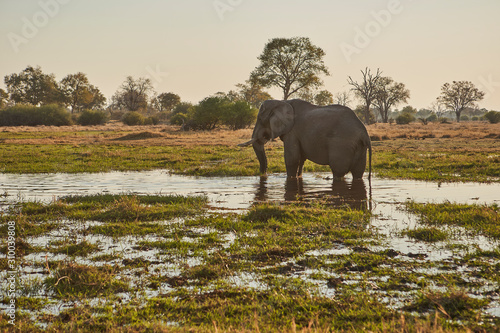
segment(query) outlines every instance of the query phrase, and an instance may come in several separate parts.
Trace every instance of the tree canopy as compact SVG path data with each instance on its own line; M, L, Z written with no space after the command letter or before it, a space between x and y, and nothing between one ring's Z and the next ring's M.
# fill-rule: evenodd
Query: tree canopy
M72 112L84 109L91 109L100 108L104 106L106 99L97 87L89 83L87 76L81 72L74 74L70 74L63 78L60 83L60 88L63 95L63 98L66 103L71 106L71 110Z
M448 108L455 112L456 116L457 122L461 122L460 121L461 112L468 107L472 107L474 103L483 99L485 94L485 93L476 88L472 82L468 81L453 81L452 85L451 83L446 83L442 86L441 90L441 94L438 98L438 101Z
M282 89L283 93L283 99L287 100L294 94L304 89L320 87L323 83L319 75L329 75L329 71L325 65L323 59L325 52L320 48L312 44L308 37L295 37L293 38L276 38L271 40L265 45L263 53L258 58L261 64L253 70L250 76L250 81L258 84L264 87L278 87Z
M162 111L172 111L181 101L181 100L180 96L176 94L171 92L166 92L168 93L163 93L157 96L157 98L159 106L159 110Z
M17 103L21 103L35 105L48 104L60 101L60 93L54 74L44 74L39 66L36 67L28 66L23 71L18 74L15 73L5 76L4 81L7 87L7 91L10 95L10 99Z
M118 108L124 108L130 111L136 111L140 109L146 109L148 104L149 96L153 90L151 79L147 78L141 78L135 79L131 76L128 76L113 96L113 105Z
M375 95L374 104L379 111L381 116L384 123L388 122L390 108L400 103L407 101L410 96L410 92L403 83L399 83L395 82L392 78L388 77L380 77L377 83L375 90Z
M263 86L258 83L248 80L244 83L237 84L236 87L239 88L239 99L243 100L250 104L255 108L259 108L262 102L266 100L272 99L270 94L263 90Z

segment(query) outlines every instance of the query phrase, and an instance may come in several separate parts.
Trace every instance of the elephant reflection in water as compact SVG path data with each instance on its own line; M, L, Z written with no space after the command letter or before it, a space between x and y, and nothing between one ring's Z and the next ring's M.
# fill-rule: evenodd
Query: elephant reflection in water
M303 178L297 178L295 179L287 179L285 186L284 197L285 201L309 201L321 199L334 206L342 206L346 205L353 209L362 210L371 209L371 201L368 199L366 186L362 179L353 179L350 183L343 179L339 180L333 180L331 190L321 190L317 191L311 190L304 190ZM277 198L274 194L270 194L267 184L267 177L263 176L260 180L255 197L255 201L265 201Z

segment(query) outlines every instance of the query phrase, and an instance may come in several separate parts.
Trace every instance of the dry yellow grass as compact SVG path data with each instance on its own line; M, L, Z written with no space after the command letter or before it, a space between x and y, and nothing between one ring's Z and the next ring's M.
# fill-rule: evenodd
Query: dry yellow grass
M112 122L105 125L88 127L74 126L0 127L0 132L16 133L20 135L3 135L3 142L18 144L112 144L145 145L190 146L216 145L233 146L250 139L253 130L247 129L233 131L225 129L219 129L207 132L203 131L197 132L181 132L177 126L163 125L135 126L126 126L119 122ZM492 124L484 122L464 122L447 124L433 123L426 124L414 123L406 125L388 124L373 124L366 127L373 141L384 141L394 139L435 139L446 138L467 139L462 141L484 139L489 139L494 142L500 140L500 124Z

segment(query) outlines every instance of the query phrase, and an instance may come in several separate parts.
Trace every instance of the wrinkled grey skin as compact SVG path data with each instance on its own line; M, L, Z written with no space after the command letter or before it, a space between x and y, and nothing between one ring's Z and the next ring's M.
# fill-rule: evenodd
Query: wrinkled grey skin
M321 107L298 99L286 101L270 100L264 102L260 108L251 140L239 146L245 146L252 145L260 164L260 172L264 175L267 171L267 161L264 146L268 141L279 137L284 143L284 155L288 179L301 177L303 165L306 160L322 165L329 165L335 178L340 179L350 171L354 179L362 178L366 165L367 149L369 153L369 179L371 175L371 142L365 127L351 109L340 105L332 105Z

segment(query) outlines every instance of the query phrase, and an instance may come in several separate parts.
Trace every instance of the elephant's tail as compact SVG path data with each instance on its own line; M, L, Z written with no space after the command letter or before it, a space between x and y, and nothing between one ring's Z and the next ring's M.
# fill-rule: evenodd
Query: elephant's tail
M370 140L368 143L369 160L369 172L368 179L371 180L372 166L372 148Z

